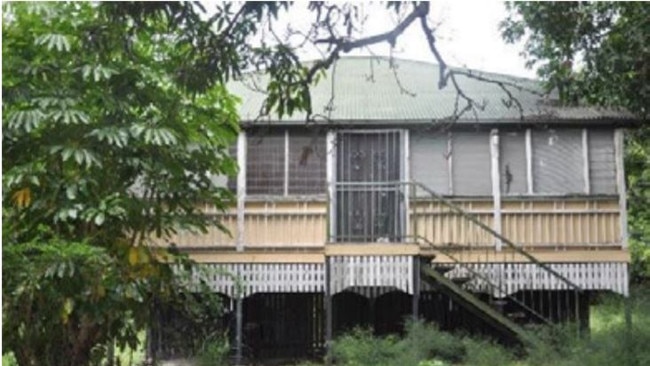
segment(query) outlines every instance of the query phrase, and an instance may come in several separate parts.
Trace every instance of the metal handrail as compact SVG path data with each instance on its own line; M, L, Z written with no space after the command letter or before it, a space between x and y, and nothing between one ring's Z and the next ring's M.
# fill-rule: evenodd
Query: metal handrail
M514 251L528 259L534 264L548 272L571 288L571 289L579 292L583 291L581 287L574 283L563 275L539 260L531 254L521 248L507 238L497 232L490 227L479 220L471 214L466 212L462 209L447 199L443 197L423 184L418 182L404 182L421 189L427 193L432 197L466 219L477 225L489 233L495 238L504 243Z
M514 302L534 315L540 320L547 324L551 324L550 321L538 312L513 296L512 296L501 286L492 282L491 280L481 273L475 270L467 263L463 262L455 257L448 251L437 246L425 237L420 235L408 236L413 238L416 243L422 242L439 251L454 261L454 263L461 266L465 270L469 272L474 276L479 278L485 282L490 287L497 290L501 294Z

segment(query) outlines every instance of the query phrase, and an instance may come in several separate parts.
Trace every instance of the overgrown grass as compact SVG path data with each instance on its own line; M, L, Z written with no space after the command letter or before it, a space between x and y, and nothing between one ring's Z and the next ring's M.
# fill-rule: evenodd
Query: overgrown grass
M632 326L627 328L625 318L625 299L616 295L603 296L597 305L591 307L591 333L589 337L577 338L575 328L571 326L537 329L536 333L545 341L541 347L529 350L525 358L517 357L513 349L507 349L490 341L442 332L432 325L419 322L412 323L407 326L407 333L405 337L373 337L369 331L358 329L335 340L330 355L336 365L347 366L393 365L404 366L446 366L451 365L474 366L567 366L571 365L590 366L615 365L632 366L641 366L650 365L650 288L633 288L629 303L632 319Z
M440 366L453 365L500 366L512 363L514 359L513 354L501 346L487 341L456 335L440 331L433 325L420 322L412 322L407 325L407 333L405 337L399 338L394 336L382 337L373 337L369 331L358 329L337 339L333 344L330 356L335 364L347 366L364 366L368 365L389 366L397 365L402 366Z

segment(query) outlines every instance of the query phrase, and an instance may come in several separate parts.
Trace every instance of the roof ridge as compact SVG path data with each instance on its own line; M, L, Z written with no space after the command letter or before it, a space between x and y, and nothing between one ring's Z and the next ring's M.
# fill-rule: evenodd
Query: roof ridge
M447 65L448 68L453 70L475 72L482 76L489 76L504 77L520 81L541 83L540 79L531 78L508 74L488 71L479 69L464 67ZM391 56L379 55L344 55L333 61L336 62L343 60L359 60L363 59L370 60L375 60L390 61ZM404 62L414 64L420 64L428 66L434 66L438 67L440 63L429 61L392 56L392 59L400 62ZM304 63L313 63L322 60L322 58L314 58L312 59L301 59L300 61Z

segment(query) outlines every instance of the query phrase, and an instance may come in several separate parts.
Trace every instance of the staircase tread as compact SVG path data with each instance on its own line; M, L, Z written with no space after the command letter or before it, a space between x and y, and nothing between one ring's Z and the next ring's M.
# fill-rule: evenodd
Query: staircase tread
M523 342L529 344L533 344L537 343L537 339L523 328L511 319L477 298L469 292L463 289L452 280L446 277L433 268L421 268L421 272L425 275L421 277L430 277L437 282L441 289L449 291L449 295L459 298L468 305L472 305L467 309L471 311L472 306L481 313L476 315L484 315L487 321L497 322L495 325L503 327L512 333Z

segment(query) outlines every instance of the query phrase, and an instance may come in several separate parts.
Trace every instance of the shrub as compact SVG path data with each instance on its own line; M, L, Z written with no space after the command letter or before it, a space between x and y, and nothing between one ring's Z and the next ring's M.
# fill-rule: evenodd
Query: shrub
M203 343L201 348L197 354L196 361L196 366L217 366L228 365L228 358L230 349L230 345L225 335L214 335L207 338Z
M511 364L515 361L514 355L502 346L498 344L485 340L467 337L463 339L463 344L465 345L466 355L464 362L465 364L475 366L503 366Z
M417 365L419 361L432 359L446 361L452 363L456 363L461 361L465 358L466 352L465 347L460 338L449 333L440 331L435 325L419 321L409 321L406 326L407 333L404 339L402 340L403 356L411 356L412 361L406 363Z
M399 355L399 347L397 338L393 336L383 337L374 337L370 330L357 328L351 332L342 336L333 342L330 355L332 359L337 365L356 366L374 365L379 366L393 366Z

